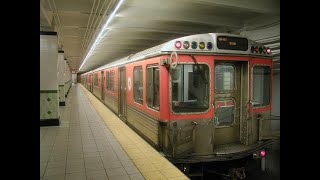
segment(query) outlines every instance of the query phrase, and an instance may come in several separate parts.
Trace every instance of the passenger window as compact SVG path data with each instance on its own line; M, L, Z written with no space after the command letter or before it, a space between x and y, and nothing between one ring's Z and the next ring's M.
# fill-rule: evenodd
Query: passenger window
M143 104L143 73L142 66L137 66L139 67L134 67L134 72L133 76L134 82L133 86L134 90L134 98L135 102L142 104Z
M268 66L259 66L257 65L253 67L253 97L252 101L253 107L259 107L269 105L270 101L270 93L271 73L271 68Z
M148 65L147 68L147 78L146 76L147 82L147 106L157 110L161 109L160 108L160 102L159 98L160 94L159 87L160 74L159 73L159 67L156 65Z
M217 65L215 68L215 90L222 91L227 91L234 90L235 88L235 80L234 82L235 76L235 70L234 66L230 65Z

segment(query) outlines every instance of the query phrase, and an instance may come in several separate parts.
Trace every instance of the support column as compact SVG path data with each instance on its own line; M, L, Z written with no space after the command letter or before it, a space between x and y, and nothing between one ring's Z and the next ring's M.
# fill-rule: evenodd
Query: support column
M72 83L77 84L77 74L76 73L72 73Z
M68 82L67 80L68 89L68 93L70 89L72 84L72 76L69 64L68 66L67 74Z
M65 73L64 80L65 84L64 82L65 86L65 96L66 98L71 87L71 82L72 84L71 79L71 73L70 68L66 60L65 63Z
M40 126L52 126L60 124L59 117L59 102L58 87L57 68L58 50L58 46L57 41L58 41L56 32L48 32L40 31Z
M58 51L58 76L59 92L59 105L61 106L65 106L65 86L64 82L65 70L65 64L64 55L64 51Z

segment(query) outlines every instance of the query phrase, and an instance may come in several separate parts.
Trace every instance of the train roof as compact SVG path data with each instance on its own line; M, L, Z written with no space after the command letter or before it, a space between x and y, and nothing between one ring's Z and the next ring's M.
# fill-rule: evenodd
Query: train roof
M267 53L266 50L267 49L263 44L253 41L242 36L232 34L220 33L208 33L204 34L200 34L187 36L174 39L159 45L125 57L115 61L93 70L88 72L93 72L116 66L120 66L128 63L138 61L150 57L154 57L163 54L170 54L175 51L179 54L223 54L244 55L248 55L264 57L272 57L271 52Z

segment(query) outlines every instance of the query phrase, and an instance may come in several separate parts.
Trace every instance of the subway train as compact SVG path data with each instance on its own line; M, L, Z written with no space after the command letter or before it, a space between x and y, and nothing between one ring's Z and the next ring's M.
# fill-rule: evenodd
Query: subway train
M92 93L130 127L185 172L189 171L191 165L196 163L215 162L219 163L242 159L249 157L258 160L265 160L266 152L272 142L271 123L272 72L273 67L271 50L259 43L238 35L222 33L206 33L193 35L177 38L151 48L112 62L96 69L79 75L79 82ZM243 173L243 168L238 167L236 173Z

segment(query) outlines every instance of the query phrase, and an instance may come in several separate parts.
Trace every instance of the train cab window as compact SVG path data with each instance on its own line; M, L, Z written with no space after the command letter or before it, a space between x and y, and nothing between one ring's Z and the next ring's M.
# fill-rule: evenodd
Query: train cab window
M93 80L94 84L94 86L98 86L98 74L94 74Z
M264 106L269 105L270 101L270 92L271 74L271 70L269 66L268 66L257 65L253 67L253 94L252 103L253 107L260 107Z
M155 65L148 65L147 68L147 74L146 78L147 84L147 106L157 110L161 109L160 108L160 97L159 84L160 76L159 71L159 67Z
M227 91L234 90L235 86L234 84L236 83L234 82L235 76L235 70L234 66L230 65L223 64L221 65L216 65L215 68L215 90L220 91Z
M204 64L179 64L175 69L171 71L171 85L172 93L171 91L172 99L172 110L179 113L182 112L202 112L206 111L209 107L209 89L210 85L209 74L209 67Z
M134 67L134 72L133 77L134 81L133 85L134 91L134 98L135 102L142 104L143 104L143 73L142 66L137 66L139 67Z

